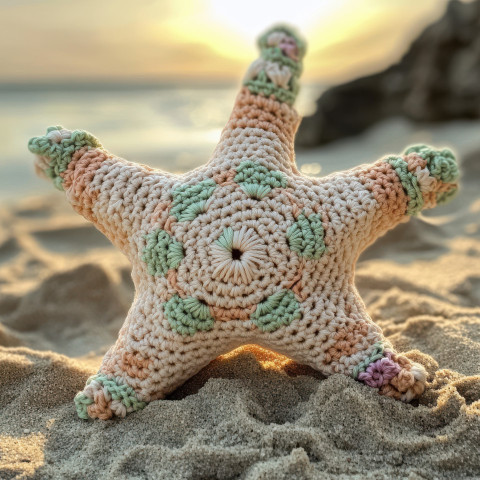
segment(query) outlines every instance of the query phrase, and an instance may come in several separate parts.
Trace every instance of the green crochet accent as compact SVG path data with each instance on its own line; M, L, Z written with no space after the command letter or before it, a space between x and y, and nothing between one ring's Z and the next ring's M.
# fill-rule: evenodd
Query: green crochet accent
M263 59L273 62L278 63L289 68L293 76L299 77L302 71L302 64L291 59L283 54L280 48L276 47L267 47L261 51L261 55Z
M383 358L384 346L382 342L378 342L374 344L374 348L370 356L366 358L361 362L354 367L352 375L355 380L360 373L365 371L370 364L382 358Z
M182 299L177 295L173 295L164 305L164 313L172 329L178 333L184 336L188 335L192 336L198 331L207 331L212 329L214 324L214 319L210 313L209 307L202 302L192 297Z
M199 214L204 212L206 202L213 192L217 185L213 179L206 179L194 185L183 185L178 187L172 192L173 204L170 213L178 222L193 220Z
M290 290L285 289L275 293L259 304L257 306L255 311L250 316L251 320L258 328L264 332L272 332L283 326L289 325L293 320L300 319L302 316L299 303L296 299L294 293Z
M408 164L402 157L390 156L385 161L391 165L396 172L409 199L407 206L406 214L411 215L415 215L419 213L423 207L424 201L416 175L408 171Z
M232 251L233 245L233 240L234 232L232 228L228 227L224 229L224 230L220 236L216 241L215 243L222 247L226 250L228 251Z
M143 254L141 258L148 266L148 274L156 276L162 276L166 274L169 269L174 269L178 267L184 257L183 245L165 231L161 229L157 229L144 236L147 241L146 246L143 250Z
M100 383L104 389L110 394L112 400L120 401L126 408L128 413L143 409L148 403L138 400L134 389L125 384L121 378L117 377L112 378L112 377L102 374L96 374L88 379L86 383L88 385L93 381ZM78 416L83 419L89 419L87 407L94 403L94 399L81 392L76 395L74 400Z
M256 162L257 161L247 160L240 163L236 170L234 181L240 185L247 195L251 197L259 200L266 196L273 188L285 188L288 184L286 177L282 172L276 171L272 171Z
M248 87L251 93L258 95L258 94L262 94L268 97L273 94L277 100L291 105L294 103L299 90L299 86L294 84L295 88L292 87L292 91L286 90L282 88L278 87L271 83L264 72L260 72L256 79L245 82L244 85ZM293 81L293 76L290 82L290 85Z
M414 152L418 154L427 161L427 167L433 177L445 183L452 183L459 179L459 169L454 155L451 150L447 149L437 150L432 147L425 145L417 145L410 147L405 151L405 155L407 155Z
M312 214L308 217L302 212L298 217L293 225L287 230L287 240L291 250L295 252L299 255L307 258L316 260L320 258L326 250L326 247L324 241L324 231L320 215L316 214Z
M277 100L290 104L293 104L299 91L299 80L302 70L302 65L301 61L306 52L306 43L297 35L295 31L288 27L279 25L270 29L258 39L258 45L261 51L261 56L265 61L277 63L282 67L287 67L290 71L292 75L288 83L288 89L276 86L268 76L265 70L261 70L255 78L245 81L244 84L254 94L262 94L268 97L273 94ZM282 32L293 38L297 44L299 61L297 62L283 54L280 48L269 46L267 42L269 35L275 32Z
M52 179L56 188L63 191L63 178L59 175L66 170L74 153L78 150L84 147L93 148L101 148L102 146L98 140L91 134L82 130L76 130L72 132L69 138L62 139L58 144L47 136L49 132L56 130L63 130L63 126L52 126L47 129L47 134L39 137L34 137L29 140L28 147L31 152L37 155L45 157L49 159L49 168L45 169L45 174Z

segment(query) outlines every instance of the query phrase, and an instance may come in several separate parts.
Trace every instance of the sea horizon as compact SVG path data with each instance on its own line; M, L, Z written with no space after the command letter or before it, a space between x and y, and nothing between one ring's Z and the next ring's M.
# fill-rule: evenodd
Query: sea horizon
M26 195L36 195L51 192L51 186L36 177L33 168L33 159L27 147L28 141L33 136L43 135L48 126L61 125L72 130L83 129L93 133L108 150L120 157L175 173L181 173L199 166L207 161L219 139L221 131L231 111L239 85L183 85L120 83L73 83L43 84L35 82L28 84L0 84L0 202L9 203ZM305 85L296 106L303 115L314 112L315 101L322 90L319 86Z

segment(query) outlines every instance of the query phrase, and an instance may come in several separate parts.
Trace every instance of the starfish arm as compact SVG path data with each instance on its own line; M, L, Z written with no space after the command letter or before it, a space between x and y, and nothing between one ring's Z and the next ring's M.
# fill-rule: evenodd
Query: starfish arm
M452 152L447 149L438 150L432 147L420 145L407 149L402 155L390 155L376 163L364 173L360 173L360 177L372 192L382 213L381 217L386 217L387 222L397 224L405 215L410 216L417 215L421 210L434 207L438 204L443 203L453 196L457 189L457 183L459 172L456 160ZM384 233L385 226L385 218L379 218L378 223L380 234Z
M128 250L128 240L133 227L132 223L140 220L140 215L131 215L134 209L142 205L141 198L147 196L150 187L155 186L157 197L161 195L164 186L173 183L172 175L154 170L146 166L126 161L107 152L92 134L81 130L70 131L61 127L49 127L46 135L32 138L29 142L30 151L36 154L35 167L37 174L51 179L58 189L65 191L67 198L75 210L92 223L126 254ZM157 207L156 216L160 214Z
M222 133L220 141L214 153L210 165L225 169L233 168L246 158L258 161L268 168L289 172L297 170L294 161L294 137L301 118L292 106L299 91L299 79L302 69L302 59L305 53L305 43L292 29L282 26L272 28L259 38L260 57L252 63L244 78L242 88L236 99L230 118Z
M194 336L180 335L172 331L169 321L165 318L161 302L166 299L148 291L136 298L119 333L118 339L105 355L97 374L89 378L83 391L78 393L74 399L78 415L83 419L96 418L105 420L115 416L124 417L129 413L143 409L149 402L164 398L187 380L194 375L219 355L237 346L239 342L226 339L224 343L215 341L208 337L210 332L203 332Z
M360 296L352 282L348 288L347 300L345 304L344 320L341 324L340 329L336 328L333 345L327 350L327 355L336 362L336 369L340 368L339 363L348 363L348 367L343 372L370 387L377 388L380 394L407 402L419 397L424 391L427 379L427 373L424 367L395 351L392 345L384 335L380 327L372 321ZM360 345L368 348L359 348Z
M416 215L423 209L434 207L449 200L456 193L459 173L455 157L449 149L438 150L424 145L408 148L402 155L390 155L372 164L360 166L345 172L341 172L317 181L315 188L319 189L320 203L325 202L323 209L337 234L341 229L346 237L355 238L355 249L358 254L390 229ZM334 227L337 222L341 227Z
M271 336L265 344L271 348L292 358L300 363L306 364L328 376L337 373L349 376L371 387L379 389L379 393L407 402L420 396L424 391L427 375L423 366L396 352L390 343L384 336L381 329L370 318L360 297L354 286L350 284L343 293L343 289L332 291L330 295L312 296L302 303L303 318L297 323L293 323L286 329Z

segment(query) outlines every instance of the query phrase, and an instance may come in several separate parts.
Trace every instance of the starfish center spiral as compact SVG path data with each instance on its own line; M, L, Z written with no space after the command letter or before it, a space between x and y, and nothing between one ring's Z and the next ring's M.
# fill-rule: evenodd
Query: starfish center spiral
M266 245L253 229L242 226L240 230L235 231L230 227L226 227L216 242L212 245L211 250L212 264L214 268L214 277L224 281L233 281L233 283L239 285L251 282L259 268L268 260L266 250Z

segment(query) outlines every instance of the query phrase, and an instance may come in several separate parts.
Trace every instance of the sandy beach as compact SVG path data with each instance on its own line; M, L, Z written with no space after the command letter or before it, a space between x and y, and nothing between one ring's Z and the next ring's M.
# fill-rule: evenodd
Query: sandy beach
M137 479L149 478L192 479L218 478L265 479L428 479L477 478L480 474L480 221L480 154L461 150L462 189L455 201L398 227L365 252L357 267L356 282L372 318L380 325L396 349L424 365L429 374L427 390L419 400L407 405L378 395L375 390L338 374L327 378L282 356L250 345L218 358L165 400L152 402L143 410L120 420L88 421L78 419L72 399L88 377L96 372L104 353L114 341L134 295L128 261L91 225L72 211L60 193L22 199L0 209L0 478ZM336 168L349 168L350 151L371 142L372 132L364 136L300 156L299 164L316 158L328 172L335 166L328 159L338 158ZM386 135L376 133L377 143ZM383 125L380 132L394 128Z

